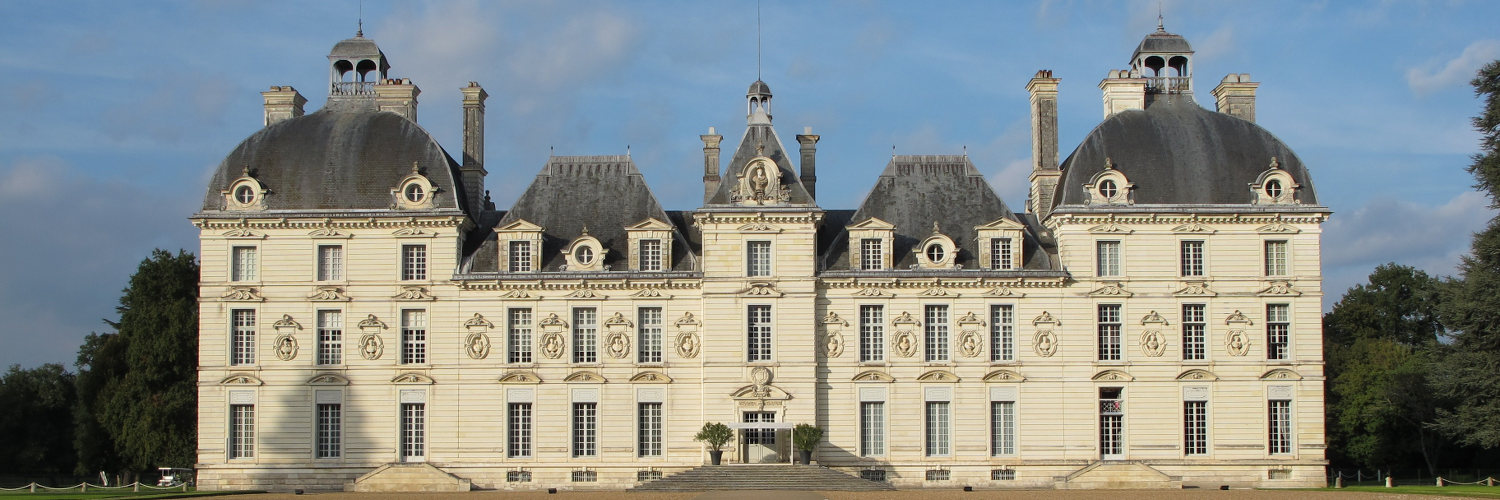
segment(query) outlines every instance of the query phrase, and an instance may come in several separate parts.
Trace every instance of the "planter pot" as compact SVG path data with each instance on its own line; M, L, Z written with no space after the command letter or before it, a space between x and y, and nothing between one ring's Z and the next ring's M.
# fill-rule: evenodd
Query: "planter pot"
M798 450L799 459L802 465L810 465L811 458L812 454L812 450Z
M710 450L709 453L711 461L711 465L721 465L721 463L723 452L722 450Z

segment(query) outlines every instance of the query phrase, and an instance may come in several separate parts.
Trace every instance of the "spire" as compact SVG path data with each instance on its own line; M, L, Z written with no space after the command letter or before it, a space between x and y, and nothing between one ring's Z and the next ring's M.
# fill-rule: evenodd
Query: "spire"
M1158 5L1158 24L1157 33L1165 33L1164 26L1164 20L1162 6L1162 2L1159 0Z
M362 19L363 1L361 0L359 3L359 13L357 23L357 30L356 37L363 37L362 26Z

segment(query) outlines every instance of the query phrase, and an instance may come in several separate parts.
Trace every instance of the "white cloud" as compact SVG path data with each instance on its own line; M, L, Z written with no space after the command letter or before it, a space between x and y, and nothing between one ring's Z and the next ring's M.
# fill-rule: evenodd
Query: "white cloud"
M1473 78L1480 67L1487 62L1500 58L1500 40L1487 39L1474 42L1467 46L1460 55L1444 62L1432 61L1420 67L1409 69L1406 75L1408 85L1416 94L1424 94L1447 87L1465 84Z
M1472 234L1482 229L1497 213L1488 206L1488 199L1480 192L1467 191L1436 207L1390 199L1376 199L1351 212L1337 214L1325 225L1322 244L1325 282L1325 307L1336 302L1348 288L1362 282L1377 265L1389 262L1415 267L1439 276L1453 274L1461 256L1469 252Z

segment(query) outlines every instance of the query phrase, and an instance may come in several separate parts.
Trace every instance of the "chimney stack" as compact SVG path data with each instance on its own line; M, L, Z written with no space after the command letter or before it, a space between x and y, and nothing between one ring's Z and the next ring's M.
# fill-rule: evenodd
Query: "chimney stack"
M291 86L272 86L269 91L263 92L265 119L264 124L268 126L278 122L292 118L304 116L304 106L307 101L298 91Z
M810 197L815 200L816 168L816 145L820 138L819 134L813 136L811 127L804 127L804 133L795 136L800 145L801 160L800 165L800 180Z
M709 127L708 134L699 136L704 144L703 150L704 154L704 204L708 203L720 186L720 146L723 136L715 133L714 127Z
M1255 122L1255 96L1259 83L1251 81L1250 74L1229 74L1212 90L1212 94L1215 98L1217 111L1226 114L1252 122Z
M484 194L484 182L487 172L484 166L484 131L486 91L476 82L471 81L468 86L461 89L463 114L463 156L461 170L467 202L469 206L471 215L476 216L485 209Z
M1099 87L1103 92L1104 116L1106 118L1122 111L1145 108L1145 90L1147 81L1132 70L1111 70L1105 79L1100 82Z
M421 90L408 79L386 79L373 86L376 95L375 99L377 110L393 112L399 114L413 122L417 122L417 97Z
M1033 170L1030 176L1030 190L1027 210L1042 220L1049 214L1055 187L1060 177L1058 158L1057 96L1060 79L1053 77L1051 70L1039 70L1028 83L1026 87L1030 95L1033 164Z

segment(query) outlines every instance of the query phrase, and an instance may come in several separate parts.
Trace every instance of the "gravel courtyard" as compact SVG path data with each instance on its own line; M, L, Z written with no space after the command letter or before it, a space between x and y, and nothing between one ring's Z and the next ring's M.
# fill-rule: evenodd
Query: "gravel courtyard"
M485 491L465 493L401 494L347 493L327 493L299 495L283 494L268 494L237 496L233 498L253 498L259 500L296 500L310 498L325 500L356 500L421 498L426 499L489 500L601 500L613 499L634 500L750 500L759 499L782 500L1088 500L1133 500L1138 499L1191 500L1406 500L1454 498L1404 494L1387 494L1343 491L1213 490L1023 490L966 492L959 490L913 490L878 492L727 491L711 492L632 493L619 491L563 492L549 495L545 492L507 492Z

